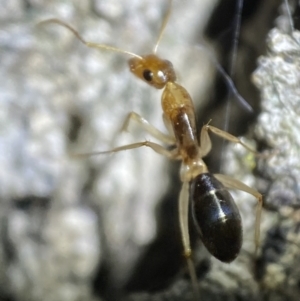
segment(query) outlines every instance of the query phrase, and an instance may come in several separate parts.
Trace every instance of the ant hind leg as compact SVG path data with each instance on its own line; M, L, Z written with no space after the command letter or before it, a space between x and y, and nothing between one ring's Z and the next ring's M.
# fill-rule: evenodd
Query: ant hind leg
M261 211L262 213L263 198L261 194L259 192L240 181L229 176L221 174L217 174L213 175L227 188L230 189L234 189L246 192L247 193L254 196L257 200L258 201L256 209L255 233L255 255L257 255L258 247L259 247L260 233Z
M181 236L182 242L184 249L184 256L186 259L190 276L192 283L195 301L198 300L200 296L195 267L193 261L191 257L192 253L190 244L190 240L188 226L188 221L189 199L189 182L184 182L182 186L179 198L179 217Z

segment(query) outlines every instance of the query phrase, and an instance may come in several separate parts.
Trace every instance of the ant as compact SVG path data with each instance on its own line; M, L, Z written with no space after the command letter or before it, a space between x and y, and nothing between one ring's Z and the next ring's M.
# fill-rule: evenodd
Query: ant
M193 288L195 300L199 300L199 292L195 268L192 258L188 225L188 215L190 202L193 217L202 240L208 251L220 261L228 263L234 260L239 253L242 242L242 229L240 213L232 197L226 189L235 189L243 191L254 196L258 202L256 213L255 232L255 244L257 249L259 240L260 222L263 201L261 194L238 180L222 174L211 174L203 160L212 148L209 132L214 134L233 143L240 144L248 150L254 152L238 138L209 124L203 126L199 135L196 125L195 109L191 98L187 90L176 82L176 76L173 66L170 61L159 58L156 54L158 46L171 13L172 0L169 0L169 6L161 27L157 41L151 54L141 56L112 46L85 41L83 37L72 27L59 19L48 19L39 24L56 23L68 29L85 45L89 47L122 53L132 57L128 62L130 71L137 77L156 89L164 89L162 94L161 101L163 113L163 119L169 134L165 134L153 126L144 118L135 112L129 113L121 129L122 131L126 131L131 121L135 121L147 132L158 140L172 148L171 150L153 142L146 141L120 146L107 151L95 152L83 154L85 156L104 154L110 154L122 151L146 146L158 153L174 160L181 160L180 178L183 183L179 197L179 221L182 243Z

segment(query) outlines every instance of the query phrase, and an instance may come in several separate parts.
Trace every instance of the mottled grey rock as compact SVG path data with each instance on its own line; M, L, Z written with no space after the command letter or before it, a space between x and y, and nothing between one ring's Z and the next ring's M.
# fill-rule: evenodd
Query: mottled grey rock
M253 76L253 80L262 91L262 112L259 117L256 133L257 137L264 140L270 148L275 149L275 155L271 158L262 162L260 167L264 172L264 176L268 178L272 183L269 192L270 196L274 195L274 191L278 191L279 195L284 193L283 189L278 189L278 185L280 186L285 182L285 188L294 190L296 194L299 191L298 184L300 178L299 169L300 165L299 158L299 144L300 146L298 119L300 98L299 77L300 73L299 64L299 50L300 34L297 30L290 34L284 33L281 29L275 28L270 32L268 44L270 51L268 56L260 58L258 68ZM288 197L289 201L286 205L296 205L299 197ZM276 197L272 196L272 200L266 200L272 206L276 201Z
M258 117L257 123L254 128L254 134L259 146L265 150L266 157L262 158L251 155L246 156L246 151L230 146L227 151L227 156L236 157L241 159L231 161L231 165L225 167L227 173L234 173L243 181L254 187L256 181L256 187L264 195L265 203L265 209L262 216L261 231L261 247L255 268L256 280L259 285L259 296L264 300L299 300L300 295L299 284L300 277L299 268L299 180L299 153L300 141L298 120L300 97L300 33L296 30L291 30L289 18L283 2L282 8L283 14L277 19L277 26L269 32L267 40L268 51L266 55L259 57L258 66L253 75L253 81L260 91L261 99L261 112ZM244 219L244 232L249 233L253 227L250 206L246 211L244 206L249 206L249 198L246 196L241 198L242 213L248 217ZM255 171L257 177L251 176L251 171ZM248 164L248 169L244 169Z
M269 55L260 58L258 68L253 76L253 80L261 91L262 99L262 109L255 132L257 137L263 140L274 153L272 157L266 160L260 160L258 169L267 181L265 185L266 201L266 207L278 213L276 214L269 213L269 223L264 244L262 249L260 281L265 289L266 300L298 300L300 295L299 284L300 278L299 267L299 199L300 163L299 159L300 135L298 122L300 98L300 32L296 30L291 31L282 18L278 22L279 26L271 31L268 38Z
M68 30L56 25L37 26L38 22L51 17L57 17L73 25L87 40L114 45L141 54L152 50L168 1L57 1L32 0L34 1L1 1L0 55L0 182L2 246L0 251L1 275L1 292L17 300L93 300L92 279L104 263L108 267L111 283L118 289L122 288L144 249L156 236L155 208L169 187L167 161L150 150L143 149L85 159L73 158L72 154L97 150L106 150L112 147L111 142L129 111L138 112L159 128L163 129L160 104L160 91L155 91L134 79L127 69L125 55L85 48ZM206 87L213 73L210 68L210 62L197 50L193 50L189 46L205 23L215 1L191 1L187 4L176 0L170 21L158 51L172 61L179 72L180 80L198 100L207 91ZM133 127L133 135L123 134L115 142L120 145L149 138L147 134L140 132Z

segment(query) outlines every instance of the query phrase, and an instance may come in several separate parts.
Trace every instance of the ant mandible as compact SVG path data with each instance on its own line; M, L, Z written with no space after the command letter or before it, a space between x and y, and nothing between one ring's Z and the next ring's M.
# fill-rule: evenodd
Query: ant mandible
M68 29L84 44L89 47L119 52L133 57L128 61L131 72L140 79L157 89L164 89L162 94L161 103L163 111L163 119L169 134L165 134L153 126L145 119L135 112L129 113L122 127L122 131L127 129L131 121L137 122L144 130L160 141L170 146L176 146L171 150L167 149L157 143L146 141L120 146L107 151L87 153L83 155L90 155L109 154L144 146L149 147L158 153L174 160L181 160L180 178L182 182L182 186L179 198L179 220L181 236L184 252L192 282L195 300L199 300L199 292L194 264L191 258L192 254L188 226L189 199L192 203L192 214L203 242L209 252L220 261L228 263L234 260L239 253L242 242L242 229L240 213L232 197L226 189L237 189L248 193L254 196L258 202L256 213L255 232L255 239L256 251L259 243L260 219L262 208L262 195L258 192L240 181L223 174L211 174L203 160L212 148L209 132L229 141L241 145L250 151L254 152L238 138L209 124L203 126L199 135L196 125L196 117L193 102L187 90L176 82L176 75L171 62L160 58L156 55L157 49L171 12L172 0L169 0L169 7L160 30L159 35L152 54L141 56L134 53L110 46L85 41L74 28L58 19L48 19L39 24L56 23Z

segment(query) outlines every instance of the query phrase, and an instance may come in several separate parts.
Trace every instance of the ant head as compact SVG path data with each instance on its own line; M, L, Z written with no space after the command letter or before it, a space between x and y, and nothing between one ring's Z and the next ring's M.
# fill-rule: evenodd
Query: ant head
M150 54L142 57L141 58L135 57L129 60L129 64L130 70L136 76L155 88L160 89L164 88L167 82L174 82L176 79L176 75L172 64L170 61L161 59L154 54Z

